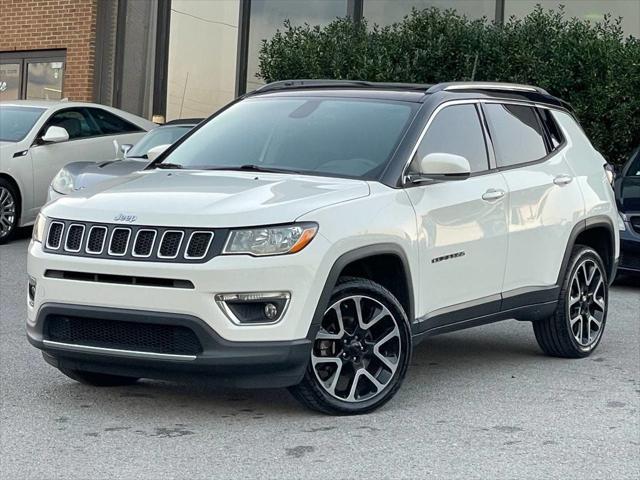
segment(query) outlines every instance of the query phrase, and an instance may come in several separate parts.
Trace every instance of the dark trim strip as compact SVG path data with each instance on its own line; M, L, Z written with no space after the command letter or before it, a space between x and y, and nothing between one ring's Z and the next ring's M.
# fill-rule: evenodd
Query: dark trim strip
M237 47L236 74L235 96L238 97L246 93L248 65L249 33L250 35L250 22L251 0L240 0L239 5L239 17L238 24Z
M168 278L142 277L126 275L119 275L96 273L55 270L54 270L46 270L44 276L50 278L65 280L126 285L169 288L188 289L195 289L194 284L188 280L172 279Z

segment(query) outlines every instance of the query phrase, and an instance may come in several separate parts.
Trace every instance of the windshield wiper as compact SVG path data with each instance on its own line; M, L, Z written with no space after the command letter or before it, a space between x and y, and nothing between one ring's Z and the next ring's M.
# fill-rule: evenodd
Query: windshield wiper
M181 165L172 163L162 162L161 163L157 163L151 166L154 168L165 169L181 169L184 167Z
M224 166L207 168L207 170L221 170L244 171L264 172L269 173L288 173L299 174L300 172L293 170L268 167L264 167L254 164L245 164L240 166Z

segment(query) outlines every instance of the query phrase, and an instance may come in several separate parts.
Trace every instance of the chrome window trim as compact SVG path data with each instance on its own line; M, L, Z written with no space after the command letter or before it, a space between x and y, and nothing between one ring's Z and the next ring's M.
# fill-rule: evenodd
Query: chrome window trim
M159 243L157 253L157 258L166 259L174 259L178 257L182 244L185 235L184 231L180 230L166 230L163 234ZM180 241L177 248L175 255L171 256L165 256L161 254L161 250L165 236L169 233L180 233Z
M271 292L246 292L215 294L214 298L216 303L230 321L235 325L243 327L274 325L282 321L287 311L291 301L291 292L287 291L273 291ZM272 298L285 300L285 304L279 317L273 321L268 322L250 323L244 323L237 318L227 303L231 298L228 297L243 295L250 295L252 294L259 295L266 301Z
M89 230L87 238L87 242L85 248L85 253L92 255L100 255L103 253L106 240L108 236L108 229L106 226L94 225ZM105 234L99 251L91 251L89 248L89 241L91 237L91 234L94 229L103 229L105 232Z
M478 99L463 99L446 101L436 107L429 117L404 166L401 177L401 186L404 187L412 184L407 175L407 171L428 129L432 123L435 117L440 111L449 106L467 104L482 104L486 103L493 104L507 104L520 105L564 112L563 109L528 101L507 99L496 99L480 98ZM547 160L549 156L562 150L565 146L561 145L560 147L541 159L534 162L542 162ZM522 165L521 163L509 168L515 168ZM492 141L486 144L493 148ZM499 167L494 170L499 170ZM483 125L483 132L485 130Z
M71 223L68 228L65 236L64 243L63 247L64 251L72 253L79 253L82 249L82 243L84 239L85 229L86 231L85 225L77 223ZM82 232L78 249L71 249L67 248L67 244L69 235L71 230L75 226L82 227Z
M125 256L128 249L131 238L131 232L132 234L131 228L125 227L114 227L109 238L108 250L108 254L112 256L122 257ZM126 230L128 233L127 242L123 253L113 253L111 249L114 234L118 230Z
M99 347L76 344L72 344L48 340L42 340L45 347L69 351L107 355L112 356L136 358L143 358L164 360L194 361L197 357L194 355L168 354L133 350L127 350L103 347Z
M49 224L49 228L47 230L46 248L53 250L57 250L62 246L64 238L65 238L65 225L63 222L57 221L53 221ZM62 226L62 228L60 236L60 240L58 245L54 247L49 242L50 235L50 231L54 224L58 224Z
M138 230L134 239L133 245L131 253L132 256L138 258L149 258L153 254L153 250L155 245L155 243L157 236L157 230L148 228L142 228ZM150 249L148 255L140 255L135 253L136 246L138 237L141 234L139 233L147 231L154 233L153 238Z
M202 231L196 230L191 233L187 241L184 256L185 259L196 260L202 259L206 257L208 253L215 234L211 231ZM187 253L193 237L196 234L209 234L209 239L206 246L204 250L204 254L200 256L191 256Z

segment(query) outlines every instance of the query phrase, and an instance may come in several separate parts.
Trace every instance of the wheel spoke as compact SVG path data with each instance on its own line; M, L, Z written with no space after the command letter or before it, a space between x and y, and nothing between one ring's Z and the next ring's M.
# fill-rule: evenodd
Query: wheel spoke
M333 308L336 314L337 321L339 326L339 331L336 333L331 333L325 330L322 326L316 337L317 340L338 340L343 337L345 332L344 325L340 304L336 304Z
M329 393L336 395L335 389L337 385L343 366L343 362L339 358L333 357L318 357L312 354L312 364L315 372L318 365L329 364L335 364L336 368L335 372L326 380L322 381Z
M350 401L354 401L358 400L355 397L355 396L360 379L363 374L365 370L361 368L355 372L350 389L349 393L346 399L346 400Z
M573 306L580 301L580 296L578 293L578 296L574 297L570 297L569 300L569 307L571 307Z
M367 323L366 324L366 329L370 328L384 318L390 315L390 313L386 307L383 307L380 313L377 314L372 320Z
M601 320L597 319L595 316L591 315L589 317L589 322L594 324L600 329L602 324Z
M572 328L573 328L576 322L582 319L582 316L579 312L576 316L570 319L570 324Z

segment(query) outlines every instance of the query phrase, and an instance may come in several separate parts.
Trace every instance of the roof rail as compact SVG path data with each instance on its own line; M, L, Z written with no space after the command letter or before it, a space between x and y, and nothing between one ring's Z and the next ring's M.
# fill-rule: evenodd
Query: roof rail
M434 85L426 93L433 93L443 91L476 90L490 90L510 92L534 92L546 95L549 95L547 91L541 88L533 86L512 83L492 82L447 82Z
M433 85L427 84L393 83L394 82L373 82L361 80L342 80L320 79L297 79L293 80L285 80L268 83L255 89L252 93L261 93L291 88L317 88L322 87L345 88L360 88L383 89L418 90L426 92Z

